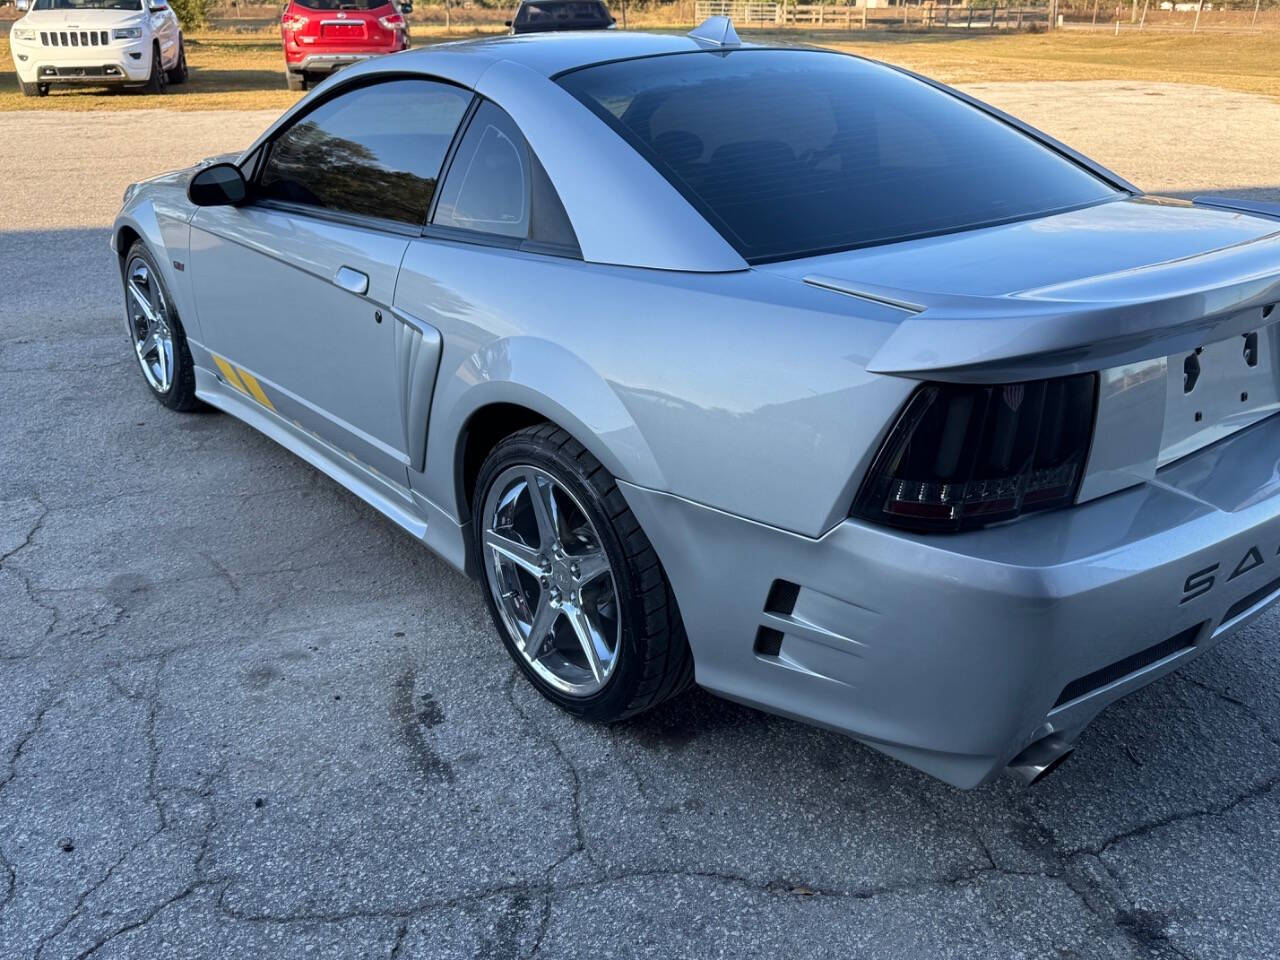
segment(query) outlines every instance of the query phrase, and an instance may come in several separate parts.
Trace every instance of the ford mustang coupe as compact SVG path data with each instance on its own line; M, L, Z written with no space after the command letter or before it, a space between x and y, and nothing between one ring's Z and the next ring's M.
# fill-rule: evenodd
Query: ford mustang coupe
M327 79L239 155L130 186L114 228L131 346L151 393L174 411L208 404L244 420L346 486L451 563L481 580L498 632L520 670L547 699L581 717L610 722L652 707L695 682L721 695L846 733L957 786L971 787L1010 767L1030 781L1053 767L1104 706L1195 658L1259 615L1280 592L1280 208L1214 199L1191 202L1151 197L1054 140L971 98L894 67L826 51L744 45L722 18L683 36L571 32L447 44L363 62Z

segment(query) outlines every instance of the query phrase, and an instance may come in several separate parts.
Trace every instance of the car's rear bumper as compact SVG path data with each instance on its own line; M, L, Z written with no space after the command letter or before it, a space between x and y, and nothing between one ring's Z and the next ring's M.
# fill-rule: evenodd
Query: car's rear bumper
M693 645L699 683L712 690L766 709L843 731L957 786L972 787L999 772L1023 749L1048 735L1069 743L1108 704L1188 662L1257 616L1280 592L1280 416L1272 418L1160 470L1156 480L1076 507L990 529L952 536L914 536L848 520L818 539L802 537L663 494L623 484L624 493L667 568Z
M342 68L380 55L397 52L404 47L398 46L356 52L316 53L286 56L287 69L294 72L321 73L329 73Z

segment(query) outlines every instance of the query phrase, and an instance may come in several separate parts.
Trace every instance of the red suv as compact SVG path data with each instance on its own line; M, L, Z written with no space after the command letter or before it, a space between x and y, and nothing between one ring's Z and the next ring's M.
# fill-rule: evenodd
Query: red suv
M408 26L405 16L412 11L412 3L401 3L398 7L390 0L289 0L284 8L281 23L287 85L290 90L306 90L309 84L342 67L372 56L399 51L408 48Z

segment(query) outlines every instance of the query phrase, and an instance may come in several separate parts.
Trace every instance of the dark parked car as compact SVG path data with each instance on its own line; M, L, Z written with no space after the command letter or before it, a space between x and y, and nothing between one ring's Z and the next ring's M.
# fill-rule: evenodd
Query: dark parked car
M604 3L599 0L525 0L519 7L513 19L505 22L513 34L575 30L593 30L614 29L615 22Z

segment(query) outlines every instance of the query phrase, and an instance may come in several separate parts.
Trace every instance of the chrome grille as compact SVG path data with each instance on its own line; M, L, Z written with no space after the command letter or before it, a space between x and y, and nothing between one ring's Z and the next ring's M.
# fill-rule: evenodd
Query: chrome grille
M58 47L105 46L109 44L109 31L64 31L40 32L41 45Z

